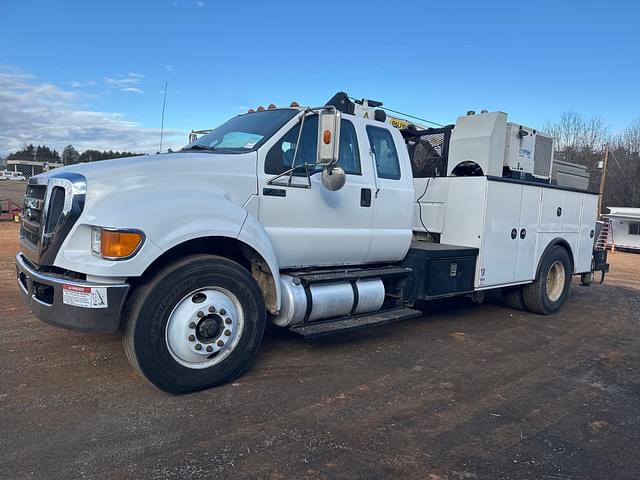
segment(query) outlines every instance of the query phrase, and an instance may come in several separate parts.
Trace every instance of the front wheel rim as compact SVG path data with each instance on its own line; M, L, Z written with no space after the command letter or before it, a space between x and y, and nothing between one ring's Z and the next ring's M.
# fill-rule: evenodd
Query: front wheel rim
M560 298L564 290L566 279L564 263L557 261L552 264L547 275L546 286L547 297L554 302Z
M211 286L195 290L183 297L176 305L169 316L165 331L165 337L168 350L174 360L183 366L193 369L203 369L219 364L235 349L241 337L244 327L244 311L237 297L229 291L221 287Z

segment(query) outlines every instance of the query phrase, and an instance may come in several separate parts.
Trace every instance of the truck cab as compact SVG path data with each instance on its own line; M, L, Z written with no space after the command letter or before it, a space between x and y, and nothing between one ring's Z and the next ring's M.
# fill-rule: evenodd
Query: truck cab
M606 254L592 261L595 214L592 194L559 189L544 178L542 163L512 161L506 138L524 138L523 126L510 137L505 114L458 120L460 126L428 131L387 116L378 101L354 101L340 92L321 107L258 108L193 137L180 152L70 165L28 179L21 232L21 250L16 257L17 282L24 301L39 319L63 328L108 333L124 330L124 347L133 366L156 387L178 394L226 383L242 373L255 357L268 322L311 337L391 322L421 315L414 307L417 301L460 295L475 295L489 288L505 288L514 306L545 314L558 312L569 292L571 275L606 269ZM517 171L521 163L543 178L537 183L527 178L497 177L487 173ZM557 209L566 211L567 221L546 218ZM517 217L526 211L526 225Z
M335 266L398 261L405 257L411 243L414 194L413 180L403 139L399 131L382 122L343 113L340 120L339 153L336 165L344 171L346 181L341 189L332 191L322 186L322 167L310 167L308 174L303 168L294 172L291 181L273 181L274 177L291 168L291 162L297 145L300 165L316 163L319 115L308 113L303 115L297 114L275 135L258 150L257 174L258 192L252 212L264 227L278 259L280 268ZM247 115L259 115L267 112Z

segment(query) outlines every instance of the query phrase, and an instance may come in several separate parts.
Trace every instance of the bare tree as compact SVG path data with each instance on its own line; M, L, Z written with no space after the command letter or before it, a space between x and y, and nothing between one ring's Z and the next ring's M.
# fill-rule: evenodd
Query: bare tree
M560 119L556 122L546 122L543 129L552 136L556 142L556 148L559 150L565 150L570 149L574 151L585 149L592 150L598 150L600 146L604 141L608 134L608 130L602 117L596 116L587 119L580 114L572 111L561 113Z
M640 118L631 122L631 124L626 128L615 138L614 143L631 153L640 153Z
M640 206L640 119L636 120L618 134L611 135L602 118L598 116L587 118L578 113L570 111L562 114L557 122L547 122L543 128L556 140L556 158L585 165L590 176L590 189L597 190L603 170L599 168L599 161L603 159L603 144L609 141L609 161L605 183L603 206Z
M582 148L586 148L591 151L598 150L607 138L609 132L601 116L594 116L584 121L582 129L580 142Z

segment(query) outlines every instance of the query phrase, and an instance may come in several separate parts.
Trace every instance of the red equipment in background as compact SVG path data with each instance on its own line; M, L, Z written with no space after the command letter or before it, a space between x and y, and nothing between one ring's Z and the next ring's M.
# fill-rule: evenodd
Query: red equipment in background
M20 216L22 212L22 208L17 204L10 199L0 199L0 220L12 220L16 222L20 222Z

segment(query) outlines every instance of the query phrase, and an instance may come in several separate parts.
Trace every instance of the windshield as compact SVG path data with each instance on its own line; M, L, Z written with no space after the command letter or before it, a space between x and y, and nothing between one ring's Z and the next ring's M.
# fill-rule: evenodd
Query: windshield
M236 116L183 148L183 150L221 151L233 153L246 152L258 147L278 130L299 111L295 109L275 109Z

